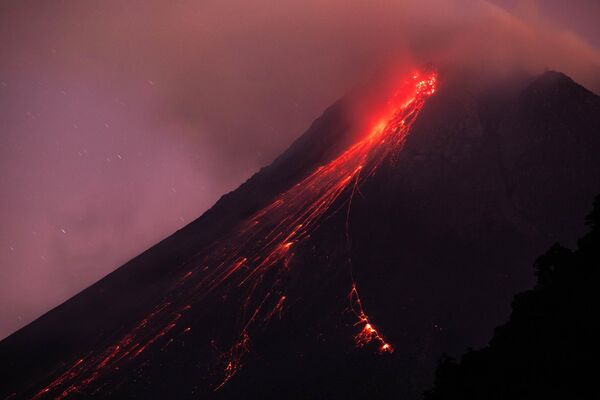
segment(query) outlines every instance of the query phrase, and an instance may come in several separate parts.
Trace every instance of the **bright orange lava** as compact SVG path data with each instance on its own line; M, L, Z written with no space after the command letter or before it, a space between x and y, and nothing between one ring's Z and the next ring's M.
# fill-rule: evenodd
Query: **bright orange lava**
M244 322L239 331L238 338L222 356L223 380L215 389L219 389L238 372L245 357L251 348L251 335L258 333L276 316L282 318L286 301L285 288L278 278L266 290L264 279L266 271L275 269L278 274L285 273L296 248L318 225L322 217L343 194L347 196L344 200L349 202L357 186L373 174L388 157L401 150L412 125L428 97L436 92L437 73L415 73L401 85L389 102L385 114L364 137L333 160L315 170L296 185L281 194L271 203L242 223L227 239L227 243L214 243L189 269L178 281L167 300L158 305L128 333L103 351L78 359L67 370L38 392L34 399L48 396L63 399L90 386L100 377L117 370L124 364L139 357L150 347L160 343L163 349L192 330L178 321L188 312L216 289L228 285L249 290L240 305ZM380 353L393 353L393 347L385 339L366 314L354 283L350 291L350 306L357 318L356 326L361 329L353 337L357 346L362 347L370 343L377 343Z

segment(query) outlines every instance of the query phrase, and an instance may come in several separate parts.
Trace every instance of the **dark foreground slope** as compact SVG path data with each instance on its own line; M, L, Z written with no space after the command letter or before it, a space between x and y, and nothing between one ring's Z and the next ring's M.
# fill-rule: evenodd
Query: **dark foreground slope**
M426 394L427 400L512 399L572 399L597 398L600 394L596 375L599 350L600 330L595 320L600 311L598 284L600 277L600 196L595 201L594 209L587 219L591 231L580 239L576 250L572 251L558 244L553 245L535 264L537 283L534 289L518 294L513 301L513 310L508 323L496 329L495 335L489 345L483 349L466 353L459 363L448 357L444 358L437 369L434 389Z
M252 345L252 351L243 359L243 368L217 392L212 391L222 379L224 365L213 364L235 338L223 328L233 316L226 304L228 293L223 291L184 317L190 332L162 351L163 343L149 348L140 358L94 383L93 390L68 394L72 397L121 398L270 398L416 398L429 383L436 360L442 352L460 353L468 346L483 344L495 325L507 317L511 295L529 286L533 278L528 266L534 257L556 240L565 243L584 232L583 217L600 183L600 99L561 74L550 72L535 79L476 90L459 78L443 79L439 94L428 100L401 153L359 188L348 215L345 207L334 207L294 256L286 284L288 300L280 315ZM80 358L104 348L146 316L158 298L162 298L202 249L227 235L237 222L253 214L318 166L335 156L357 137L355 131L344 100L330 108L286 153L235 191L227 195L199 219L86 290L0 343L0 397L30 398ZM373 322L395 349L394 354L377 354L377 348L354 348L355 320L349 311L349 259L365 308Z

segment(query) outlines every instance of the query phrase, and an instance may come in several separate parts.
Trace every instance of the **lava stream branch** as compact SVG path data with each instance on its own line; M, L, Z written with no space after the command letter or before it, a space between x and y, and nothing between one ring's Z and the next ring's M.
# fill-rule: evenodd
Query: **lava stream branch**
M393 353L393 347L385 339L375 327L370 320L363 307L363 305L355 284L353 284L349 296L350 306L352 311L358 320L354 325L360 327L360 331L354 336L354 340L357 347L364 347L373 342L378 343L378 351L381 353Z

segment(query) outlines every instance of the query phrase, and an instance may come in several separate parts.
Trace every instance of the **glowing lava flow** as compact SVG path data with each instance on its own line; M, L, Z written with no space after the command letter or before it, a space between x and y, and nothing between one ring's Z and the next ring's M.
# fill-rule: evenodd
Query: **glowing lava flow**
M350 202L356 186L372 175L388 157L401 149L412 125L428 97L435 93L437 77L435 73L422 74L416 73L402 85L389 102L384 116L364 137L333 160L318 168L297 184L281 194L270 204L239 225L227 238L226 242L218 242L201 252L165 298L131 330L102 352L86 356L75 361L66 371L38 393L34 399L46 396L61 399L90 387L102 376L118 370L122 365L139 357L150 347L160 343L163 349L180 336L191 331L179 321L184 315L217 289L243 291L240 305L242 322L237 338L221 358L224 376L215 391L232 378L241 367L245 355L250 351L252 335L258 334L276 315L281 319L287 299L283 277L296 248L317 226L322 217L344 193L348 196L342 200ZM357 346L362 347L372 342L377 343L380 353L390 353L394 350L374 326L365 312L355 285L350 290L351 309L355 313L360 330L354 337Z
M353 284L349 295L351 308L358 320L355 326L360 326L362 327L358 333L354 336L355 343L357 347L363 347L373 342L378 343L378 351L381 353L393 353L393 348L372 324L368 316L365 312L355 284Z

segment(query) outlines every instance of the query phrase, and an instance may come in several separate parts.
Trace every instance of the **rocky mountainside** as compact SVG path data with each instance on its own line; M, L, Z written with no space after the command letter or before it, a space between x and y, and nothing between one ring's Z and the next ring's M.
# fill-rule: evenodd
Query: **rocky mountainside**
M188 272L218 271L219 266L207 262L206 253L230 253L247 227L251 239L242 244L248 254L263 249L271 238L241 221L254 221L257 215L275 225L283 215L259 213L279 207L277 198L295 205L298 182L311 189L310 175L336 161L358 140L361 131L351 113L354 93L332 106L278 159L221 200L203 216L84 291L0 343L0 398L90 398L141 398L417 398L431 382L436 361L444 351L456 355L469 346L484 344L495 326L508 317L511 296L534 282L530 266L535 256L555 241L569 244L584 232L583 219L595 194L600 193L600 98L558 72L547 72L537 78L516 78L501 84L476 87L459 75L440 75L439 90L405 118L410 131L400 151L388 154L373 174L338 192L323 211L317 210L311 226L293 246L293 257L274 255L278 268L266 268L250 288L234 280L217 288L187 284ZM231 265L251 271L243 258L232 260Z

